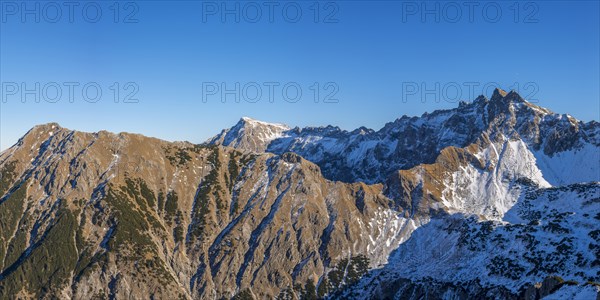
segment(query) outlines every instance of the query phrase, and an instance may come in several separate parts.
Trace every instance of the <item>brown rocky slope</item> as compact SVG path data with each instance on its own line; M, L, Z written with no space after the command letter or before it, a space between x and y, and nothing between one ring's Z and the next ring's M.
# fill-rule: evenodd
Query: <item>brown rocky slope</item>
M400 218L388 207L391 201L382 195L382 185L349 184L324 180L317 166L294 154L245 154L230 148L167 142L134 134L88 133L70 131L54 123L32 128L17 144L0 155L0 221L0 298L72 298L77 299L110 298L228 298L240 293L260 298L288 295L300 296L305 291L311 292L322 276L331 269L345 270L327 284L329 290L356 279L371 266L384 263L389 253L411 229L415 221Z

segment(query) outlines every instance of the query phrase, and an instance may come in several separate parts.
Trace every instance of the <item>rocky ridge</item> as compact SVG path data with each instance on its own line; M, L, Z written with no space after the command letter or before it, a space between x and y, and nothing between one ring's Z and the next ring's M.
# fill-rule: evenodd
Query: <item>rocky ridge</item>
M600 193L599 122L584 123L566 115L558 115L524 100L516 93L496 90L490 99L481 96L454 109L398 119L378 131L362 128L348 132L332 126L300 129L244 118L202 146L184 142L171 143L130 133L86 133L69 130L52 123L34 127L17 144L0 154L0 298L53 298L78 299L138 297L195 299L212 298L279 298L284 299L324 297L420 299L425 293L431 298L470 298L531 299L564 295L595 295L600 277L598 226Z

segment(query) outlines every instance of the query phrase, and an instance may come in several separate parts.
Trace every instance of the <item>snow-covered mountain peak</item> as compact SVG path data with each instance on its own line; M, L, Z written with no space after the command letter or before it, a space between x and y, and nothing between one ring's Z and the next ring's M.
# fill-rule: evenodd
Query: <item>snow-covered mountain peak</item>
M257 127L260 126L265 127L278 128L284 130L288 130L291 128L290 127L284 124L276 123L271 123L258 120L249 117L243 116L240 120L238 124L253 126Z
M256 152L264 152L272 140L286 136L284 132L289 131L290 127L283 124L262 122L248 117L242 117L236 125L229 129L225 129L218 135L207 141L208 144L217 144L234 147L245 151Z
M570 116L557 114L547 109L527 101L516 92L496 89L489 100L483 95L468 103L462 103L453 109L437 110L418 117L402 116L377 131L362 127L352 131L346 131L334 126L310 127L289 129L284 125L267 123L245 118L233 127L226 130L209 142L213 144L229 146L248 151L266 151L278 154L294 152L319 165L326 178L347 182L384 183L398 170L407 170L421 164L432 164L446 147L464 148L476 142L485 148L491 143L504 143L508 140L515 141L522 140L525 146L524 153L532 153L545 179L552 184L594 180L593 172L599 167L595 154L600 146L599 124L595 122L583 123ZM574 152L583 150L587 154L574 156ZM568 157L578 157L582 159L576 161ZM563 161L573 163L564 165Z

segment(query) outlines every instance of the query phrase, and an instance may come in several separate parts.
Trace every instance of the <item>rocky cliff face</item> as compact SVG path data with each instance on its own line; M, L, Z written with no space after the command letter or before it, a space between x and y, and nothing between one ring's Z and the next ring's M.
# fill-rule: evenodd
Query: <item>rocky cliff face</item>
M265 298L289 299L323 297L420 299L425 295L430 298L478 298L595 297L600 279L600 215L600 125L596 122L583 123L567 115L558 115L523 100L518 94L496 90L489 100L482 96L453 110L437 111L418 118L403 117L377 131L362 128L349 132L333 127L300 129L243 118L237 125L222 132L206 144L172 143L129 133L83 133L48 124L34 127L14 146L0 154L0 298L158 298L162 299Z

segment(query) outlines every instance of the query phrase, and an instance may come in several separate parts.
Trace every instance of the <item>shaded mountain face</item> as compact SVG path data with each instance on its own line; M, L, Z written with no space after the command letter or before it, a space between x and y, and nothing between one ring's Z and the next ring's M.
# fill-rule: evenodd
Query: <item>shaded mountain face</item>
M83 133L48 124L34 127L17 144L0 154L0 298L158 298L162 299L263 298L298 299L322 297L422 299L455 298L535 299L547 296L595 298L600 280L600 125L596 122L583 123L567 115L558 115L523 100L518 94L496 90L490 100L482 97L451 110L437 111L418 118L403 117L377 131L362 128L349 132L333 126L301 129L244 118L203 145L180 142L172 143L129 133Z
M354 298L385 298L418 299L427 295L432 299L463 298L507 298L536 299L553 294L550 299L597 299L597 286L590 283L599 281L600 273L600 186L597 182L539 189L535 186L523 184L520 199L505 215L502 221L482 221L476 218L458 214L445 218L438 218L414 231L410 239L392 253L387 264L382 269L373 270L358 283L340 294ZM531 282L542 282L547 286L543 289L530 285ZM565 285L567 279L572 280Z
M599 167L597 149L600 145L600 123L593 121L586 124L567 115L560 115L526 101L515 92L509 93L496 89L489 101L482 95L469 104L463 102L457 108L426 113L420 117L403 117L387 124L377 132L363 127L350 132L332 126L315 128L297 128L281 131L267 139L260 139L262 134L250 139L247 131L235 137L241 122L231 129L223 131L228 134L228 139L219 138L223 133L207 142L211 144L229 146L244 151L257 151L252 145L236 142L242 139L261 140L261 148L276 154L294 152L320 166L326 179L349 182L384 183L397 171L435 162L442 150L451 147L463 148L475 143L487 143L508 140L522 140L538 161L545 178L553 184L565 184L598 179ZM272 126L282 126L261 123L259 132L269 131Z

